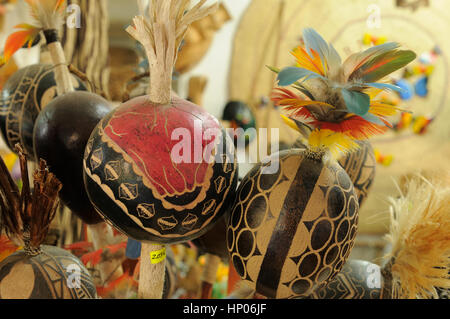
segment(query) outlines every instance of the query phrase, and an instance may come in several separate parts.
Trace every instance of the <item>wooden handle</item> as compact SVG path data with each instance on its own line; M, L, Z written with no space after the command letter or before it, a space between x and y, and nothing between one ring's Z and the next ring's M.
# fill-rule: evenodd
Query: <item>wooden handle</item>
M143 299L162 299L164 286L166 257L161 260L161 253L163 252L165 257L165 247L161 245L155 244L142 243L140 265L139 283L138 292L138 298ZM158 253L160 258L157 257Z
M57 88L58 96L68 92L73 92L74 88L72 82L71 75L66 64L66 60L63 49L60 42L59 41L48 44L48 49L51 55L53 63L55 64L55 79L57 84Z

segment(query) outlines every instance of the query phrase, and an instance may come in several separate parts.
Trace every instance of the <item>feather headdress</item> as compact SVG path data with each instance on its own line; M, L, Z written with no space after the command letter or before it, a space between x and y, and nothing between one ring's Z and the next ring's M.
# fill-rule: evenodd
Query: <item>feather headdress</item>
M332 45L327 43L315 30L308 28L303 31L304 45L298 47L292 53L296 60L298 65L280 70L273 68L269 68L278 74L277 80L280 87L273 90L272 99L276 105L284 107L286 111L290 111L289 117L283 117L287 124L300 132L305 138L311 150L322 151L327 148L335 155L358 147L354 140L364 140L374 135L384 133L390 125L386 118L395 114L399 109L395 106L384 103L378 96L383 90L401 90L397 86L390 84L377 82L393 72L405 66L416 58L416 54L409 50L399 50L399 43L387 43L370 48L362 52L353 54L343 64L340 56ZM291 85L294 90L283 88Z
M27 44L31 46L34 40L41 31L46 30L58 30L62 26L65 13L66 1L64 0L26 0L31 10L31 15L33 19L33 24L20 24L14 27L19 30L11 34L6 41L4 51L4 59L6 63L14 54L14 53Z
M408 183L406 194L398 198L391 198L391 228L387 238L392 245L392 249L387 258L391 259L386 267L392 278L392 298L408 299L425 298L438 298L437 288L450 289L450 188L441 186L421 178L415 178Z

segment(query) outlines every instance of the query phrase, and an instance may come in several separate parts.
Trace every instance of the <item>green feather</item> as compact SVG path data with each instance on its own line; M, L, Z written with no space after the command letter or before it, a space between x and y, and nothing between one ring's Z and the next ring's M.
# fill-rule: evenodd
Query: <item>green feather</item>
M280 69L270 66L266 65L267 68L273 72L277 74L280 72Z
M369 61L375 57L385 53L391 51L395 50L399 48L399 44L394 42L389 42L381 45L374 46L362 52L352 54L352 55L347 58L343 65L344 73L347 79L363 65L368 61Z
M370 83L378 81L388 75L406 66L416 58L416 54L412 51L408 50L396 50L394 51L390 51L377 56L372 59L359 68L357 72L356 72L351 76L350 81L355 80L359 80Z

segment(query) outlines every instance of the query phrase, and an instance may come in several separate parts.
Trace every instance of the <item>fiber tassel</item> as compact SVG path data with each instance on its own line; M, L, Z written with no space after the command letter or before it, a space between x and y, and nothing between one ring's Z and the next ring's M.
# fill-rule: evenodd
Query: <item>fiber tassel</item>
M389 260L388 265L392 279L392 297L396 299L438 298L437 288L450 289L450 187L445 187L421 178L414 178L409 182L406 194L397 199L391 198L391 229L387 237L392 246L392 252L387 256Z

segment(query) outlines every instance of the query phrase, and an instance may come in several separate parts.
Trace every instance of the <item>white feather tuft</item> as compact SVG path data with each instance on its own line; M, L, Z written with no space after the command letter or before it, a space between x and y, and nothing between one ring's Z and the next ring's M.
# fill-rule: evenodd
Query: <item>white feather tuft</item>
M38 26L45 30L59 30L64 23L66 1L58 0L26 0L31 8L31 14L35 21Z
M388 257L390 261L390 272L392 276L392 293L394 298L408 299L423 298L438 298L436 287L450 289L450 187L438 185L434 182L430 182L422 178L415 178L410 181L405 195L395 199L391 198L391 230L387 237L392 245L392 250Z

